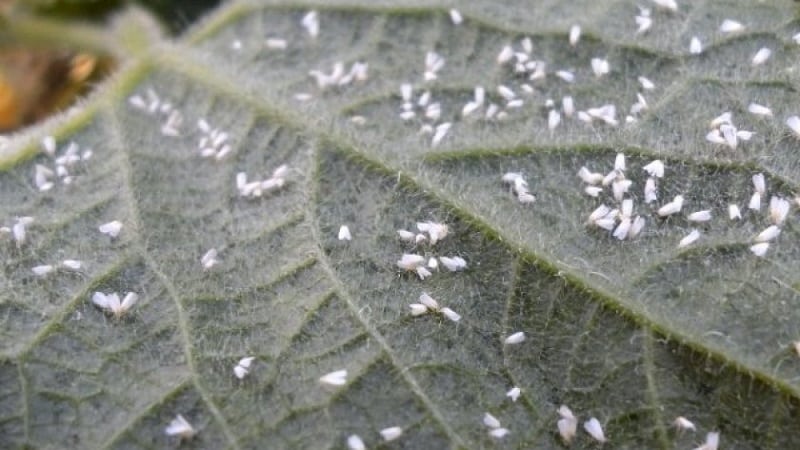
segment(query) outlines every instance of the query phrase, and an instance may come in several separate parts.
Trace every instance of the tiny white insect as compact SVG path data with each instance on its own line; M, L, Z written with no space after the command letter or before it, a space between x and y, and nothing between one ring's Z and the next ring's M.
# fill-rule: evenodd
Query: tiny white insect
M462 258L457 256L451 257L440 256L439 260L449 271L454 272L465 269L467 265L466 261Z
M447 122L436 126L434 135L431 142L431 146L434 147L438 146L441 141L442 141L449 131L452 124Z
M352 236L350 232L349 227L346 225L341 225L341 226L338 232L338 240L342 241L344 240L348 241L352 240Z
M460 321L461 317L461 316L451 309L447 307L442 307L444 308L441 308L440 312L451 321L456 322Z
M201 264L206 270L211 268L219 262L216 258L219 252L214 248L210 248L201 258Z
M696 431L696 427L695 427L694 423L682 416L678 416L673 422L673 425L679 430L687 430Z
M103 224L98 227L98 230L102 233L114 238L118 237L123 227L123 225L119 220L116 220Z
M768 60L772 53L770 49L765 47L761 47L755 54L752 59L751 63L754 67L762 64Z
M506 396L510 398L512 402L516 402L518 398L519 398L521 394L521 390L520 388L515 386L506 393Z
M394 440L398 438L403 434L403 430L400 426L394 426L383 429L379 432L385 441L388 442Z
M510 61L514 56L514 49L509 45L507 45L502 48L496 59L497 63L501 65L506 63Z
M766 185L765 178L763 173L758 173L752 176L752 180L754 187L755 191L763 196L766 192Z
M562 109L564 113L567 117L571 117L575 112L574 101L571 96L566 96L562 98Z
M588 195L592 197L598 197L600 193L602 193L603 189L602 187L596 186L587 186L584 190L584 192Z
M642 14L635 16L634 20L637 26L636 34L642 34L647 32L651 27L653 22L652 17L649 16L649 10L645 10L648 14L648 15Z
M644 191L645 203L649 204L657 200L657 190L655 182L655 179L651 177L646 180Z
M612 192L614 197L617 201L621 201L625 193L627 193L632 185L632 180L626 179L619 180L615 180L612 184Z
M633 221L628 232L628 238L633 238L640 234L646 223L645 217L637 216Z
M725 19L720 26L719 31L723 33L732 33L741 31L745 29L745 26L739 22L731 19Z
M250 367L255 357L246 357L241 359L240 359L236 366L235 366L233 370L235 375L238 379L243 379L249 372Z
M420 255L416 254L403 254L400 260L397 261L397 266L402 269L408 271L415 271L418 267L426 263L426 258Z
M413 316L417 316L422 315L428 312L428 309L426 305L417 303L413 303L408 305L411 310L412 317Z
M416 225L418 230L423 233L428 233L431 245L435 245L439 241L446 237L449 233L449 228L446 224L429 221L425 222L418 222Z
M65 268L70 270L74 270L76 271L81 269L82 267L82 262L78 260L68 259L62 261L61 265Z
M575 80L575 76L573 72L565 70L560 70L555 72L555 75L562 80L568 83L573 83Z
M765 106L755 103L750 103L748 107L748 111L755 115L764 116L768 116L770 117L774 115L771 109Z
M340 369L326 374L319 378L320 383L326 386L337 387L345 385L347 382L347 375L348 373L346 369Z
M454 25L460 25L463 21L463 17L461 13L458 10L454 9L450 9L449 14L451 21Z
M288 43L285 39L275 38L268 38L265 42L267 49L282 50L288 48Z
M771 225L762 231L754 238L755 242L768 242L773 240L779 236L782 230L776 225Z
M750 251L755 255L759 257L763 257L769 249L770 243L766 242L761 242L763 243L758 243L753 245L749 247Z
M504 437L511 432L506 428L500 427L501 428L496 428L489 431L489 435L494 438L500 439Z
M696 448L695 450L718 450L719 442L719 432L709 432L706 436L706 442L701 446Z
M578 175L585 183L589 184L594 185L598 184L602 182L604 177L601 173L592 172L584 166L579 169Z
M760 210L761 206L761 194L758 192L754 192L756 193L753 193L748 203L748 208L754 210Z
M575 436L577 432L577 428L578 420L572 414L568 409L566 410L569 411L569 416L562 415L562 416L557 422L557 427L560 435L565 443L569 444ZM558 411L561 413L561 410Z
M601 443L606 442L606 438L603 431L602 426L596 418L592 417L588 421L584 422L584 429L597 441Z
M170 423L165 429L165 433L169 436L178 436L182 439L190 439L196 434L196 430L193 427L182 415L178 414Z
M54 137L50 135L43 137L41 144L43 149L45 153L51 156L55 155L56 149L56 141Z
M638 80L644 90L652 90L655 88L655 84L650 80L644 76L640 76L639 75Z
M94 292L91 301L97 306L104 310L109 311L118 319L125 315L134 305L138 300L138 294L129 291L125 296L121 302L119 296L116 292L107 295L101 292Z
M623 217L620 221L619 225L614 229L613 233L613 237L619 240L623 240L627 237L632 224L630 217Z
M581 35L581 27L576 24L571 26L569 33L569 41L570 45L575 46L579 42Z
M698 240L700 236L700 232L696 229L693 229L690 233L680 240L679 245L678 243L678 248L683 248L688 246L692 244Z
M704 210L691 213L687 216L687 220L693 222L703 222L710 221L712 217L710 210Z
M492 428L497 428L501 427L501 423L500 422L496 417L491 414L487 412L486 412L483 418L483 422L487 427Z
M663 217L675 214L681 211L684 199L682 195L676 195L672 201L662 206L657 212L661 216Z
M354 434L347 437L347 445L349 450L366 450L365 444L360 436Z
M526 336L524 332L520 331L521 332L516 332L508 336L504 341L505 344L509 345L513 345L521 343L526 340Z
M664 175L664 163L660 160L654 160L642 168L651 176L662 178Z
M729 204L728 207L729 219L734 220L741 219L742 217L740 209L737 204Z
M56 269L51 265L40 265L36 266L34 266L31 270L36 276L43 277L53 272Z
M690 42L689 49L690 54L696 55L702 53L703 49L702 44L699 38L695 36L696 37L692 37Z
M436 311L440 310L438 302L434 299L427 293L423 292L419 297L420 303L432 310Z
M548 128L551 132L552 131L559 125L561 121L561 117L559 112L558 111L553 109L549 111L548 116Z
M316 38L319 34L320 29L319 18L317 11L311 9L301 20L301 24L312 38Z
M784 222L788 215L790 207L790 202L783 198L775 196L770 198L769 210L770 220L776 225L780 225Z
M596 77L600 77L605 75L610 72L610 66L609 62L605 59L601 58L591 58L591 64L592 70Z
M786 119L786 125L791 129L795 136L795 137L800 138L800 117L796 116L791 116Z

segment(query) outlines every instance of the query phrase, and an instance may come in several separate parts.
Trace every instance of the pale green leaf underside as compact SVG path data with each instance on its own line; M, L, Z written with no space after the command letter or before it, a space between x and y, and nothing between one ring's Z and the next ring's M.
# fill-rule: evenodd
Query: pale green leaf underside
M50 163L44 155L0 175L0 221L8 226L15 216L36 216L22 249L3 236L0 313L0 437L12 448L163 448L179 444L162 430L177 413L199 428L193 448L344 448L347 435L360 434L370 448L380 446L379 429L397 425L406 431L386 448L558 448L556 407L567 403L583 420L594 415L604 424L611 448L693 448L708 431L721 430L724 448L791 448L799 445L800 361L790 347L800 336L797 211L763 260L750 254L751 237L769 224L766 213L745 212L742 222L726 220L727 203L746 208L753 173L765 172L769 194L792 196L800 179L799 146L782 121L799 111L795 7L788 2L691 2L674 15L655 10L653 29L643 37L633 36L636 2L553 2L534 6L486 1L463 6L466 23L454 27L444 7L345 5L320 9L321 36L311 40L299 24L308 7L231 5L180 42L159 45L131 64L89 105L97 112L67 124L58 141L94 149L94 157L76 169L77 182L40 194L32 184L34 163ZM511 72L493 62L503 45L531 36L535 53L553 69L573 69L579 80L571 86L551 76L534 84L536 93L501 123L459 117L477 83L497 102L496 84L520 85ZM582 164L606 173L619 150L626 153L638 211L649 218L643 237L622 243L583 224L600 201L585 196L576 173ZM438 273L426 281L396 271L395 261L411 248L397 240L395 229L412 228L417 220L447 221L452 234L427 252L462 256L470 263L465 273ZM623 116L637 95L639 74L654 80L658 88L645 94L651 107L638 124L613 128L567 120L550 133L543 100L572 94L579 109L614 102ZM679 251L675 245L693 226L680 216L659 222L641 201L645 164L656 157L668 164L658 204L679 193L687 197L686 211L713 208L715 216L696 245ZM399 85L405 81L430 90L454 126L438 148L418 132L419 124L400 121ZM128 105L126 98L149 87L185 114L181 138L162 136L160 120ZM369 81L320 93L308 70L329 71L335 62L368 61ZM730 110L739 126L758 133L736 150L723 150L704 141L709 119ZM237 196L235 173L262 178L285 162L293 168L286 188L257 200ZM230 132L234 153L222 162L199 158L197 118ZM137 291L142 297L130 316L115 322L90 304L92 291ZM458 325L433 315L412 318L407 308L425 290L464 316ZM504 171L523 171L538 201L521 206L499 180ZM70 258L84 260L85 270L37 279L29 268ZM422 83L425 52L433 49L447 60L436 82ZM489 438L480 418L489 410L512 432L500 442ZM332 392L316 382L321 375L343 367L350 372L348 385ZM728 38L715 31L725 17L745 22L748 31ZM233 365L248 354L256 357L251 375L242 382L233 378ZM607 56L613 73L599 80L590 73L589 59ZM115 218L126 224L118 240L100 235L96 227ZM679 433L669 425L677 414L693 419L699 433ZM750 101L771 106L775 119L759 119L745 112ZM220 250L220 264L204 273L199 259L211 246ZM774 49L768 64L751 68L750 57L762 45ZM688 57L688 40L697 34L707 46L703 56ZM584 38L571 48L565 34L572 23L583 24ZM529 337L522 345L503 346L503 337L522 329ZM266 50L265 37L287 38L287 50ZM335 238L340 225L349 224L354 240L344 243ZM515 404L504 395L514 384L524 390ZM582 430L572 447L594 445ZM295 101L298 92L312 93L311 102ZM353 114L366 117L365 125L351 123Z

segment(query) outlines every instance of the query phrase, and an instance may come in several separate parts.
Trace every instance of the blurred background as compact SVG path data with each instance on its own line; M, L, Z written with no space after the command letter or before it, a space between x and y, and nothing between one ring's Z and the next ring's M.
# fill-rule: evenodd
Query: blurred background
M219 0L0 0L0 134L8 133L44 119L50 115L68 107L114 70L116 61L109 55L73 48L67 48L59 41L28 43L16 38L11 34L3 34L2 29L15 21L30 20L54 21L66 24L83 24L88 23L103 26L113 15L130 6L137 6L150 12L162 25L166 32L177 35L212 8L218 5Z

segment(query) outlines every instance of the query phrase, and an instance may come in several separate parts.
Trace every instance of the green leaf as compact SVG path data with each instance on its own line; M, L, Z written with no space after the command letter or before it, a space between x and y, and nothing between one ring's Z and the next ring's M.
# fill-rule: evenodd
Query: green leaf
M675 13L653 7L651 30L635 35L635 2L557 2L531 7L521 2L468 2L460 10L466 21L455 27L446 7L362 2L318 4L321 34L313 40L300 24L310 5L230 3L176 42L138 37L132 24L122 42L105 46L137 49L120 72L76 111L10 140L0 155L3 166L26 160L0 175L0 221L10 227L18 216L35 216L23 246L3 235L0 301L0 437L15 448L166 448L180 444L163 429L180 413L199 431L187 446L198 448L345 448L348 435L359 434L369 448L561 448L556 409L567 404L581 420L573 448L596 446L581 424L592 416L601 421L611 448L694 448L704 443L706 432L721 431L721 448L796 448L799 444L800 361L792 346L800 337L797 205L763 259L750 253L753 237L770 224L766 206L771 195L793 199L799 182L798 141L783 121L798 112L798 9L790 2L682 2ZM640 237L621 241L585 221L600 203L616 204L607 187L598 199L586 196L577 173L582 165L604 174L612 169L617 152L625 153L635 211L648 221ZM74 182L39 193L33 181L35 163L54 167L53 159L39 151L42 136L56 134L61 156L71 141L94 155L70 167ZM563 117L559 127L548 131L546 99L572 95L578 109L616 104L618 127ZM500 49L530 36L535 58L547 61L547 79L530 81L495 62ZM464 257L469 267L454 274L441 267L425 281L396 267L402 253ZM401 120L400 84L413 83L415 100L427 89L443 111L440 120ZM128 98L150 90L183 113L178 138L161 134L167 114L150 114L131 105ZM734 149L706 142L709 121L729 110L737 127L757 133ZM339 63L368 62L369 79L321 90L308 71L328 72ZM198 119L229 134L232 153L220 161L200 157ZM249 180L265 180L283 163L291 168L282 187L254 199L238 195L236 173L246 172ZM404 245L395 232L422 221L446 222L450 233L437 244ZM91 303L93 292L138 292L140 301L118 321ZM525 103L502 120L483 120L488 103L506 104L495 87L510 86ZM424 291L463 317L457 324L434 312L414 317L408 308ZM667 164L655 204L643 203L644 166L655 158ZM505 172L522 172L536 201L522 205L500 179ZM756 172L766 174L767 194L758 213L746 208ZM80 272L61 269L41 278L30 268L66 259L83 260ZM435 81L423 81L425 53L433 50L447 61ZM487 100L478 114L460 115L477 84L487 88ZM453 124L438 146L418 130L423 122ZM499 441L489 436L481 418L489 411L511 432ZM655 210L679 194L686 198L682 213L660 219ZM326 389L318 378L339 368L348 370L346 386ZM633 125L623 119L641 91L650 105ZM730 36L716 30L726 17L743 22L747 30ZM591 73L590 59L608 58L612 71L600 79ZM101 234L97 227L114 219L125 225L116 240ZM245 356L255 356L249 375L238 381L232 369ZM405 429L398 440L384 445L378 431L394 425ZM760 118L746 112L751 101L773 108L773 118ZM761 46L774 51L767 63L752 67L750 59ZM212 247L219 251L218 264L205 271L199 260ZM676 245L693 227L702 231L699 241L682 249ZM687 214L711 208L712 221L692 225ZM571 47L566 34L575 22L583 26L581 42ZM675 430L676 415L692 419L698 432ZM696 34L705 45L702 55L689 55L687 43ZM553 75L559 69L575 71L576 83L568 84ZM267 49L265 38L286 38L287 49ZM742 220L727 219L729 202L743 209ZM505 337L524 330L526 341L504 346ZM353 241L337 240L340 225L349 225ZM657 88L642 92L638 76L652 79ZM515 403L504 394L515 385L523 390Z

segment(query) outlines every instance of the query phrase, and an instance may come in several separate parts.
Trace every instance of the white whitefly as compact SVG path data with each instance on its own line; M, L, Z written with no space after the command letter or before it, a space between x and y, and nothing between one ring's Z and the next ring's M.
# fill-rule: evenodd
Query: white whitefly
M612 236L619 240L623 240L627 237L632 224L630 217L623 217L620 222L614 230Z
M265 44L268 49L278 50L282 50L288 48L288 43L285 39L277 38L269 38L265 40Z
M662 178L664 175L664 170L665 168L663 162L660 160L654 160L642 168L651 176Z
M447 134L452 124L448 122L447 123L443 123L436 126L434 135L431 142L431 146L434 147L438 146L439 144L444 138Z
M241 359L236 365L233 370L235 375L238 379L242 379L248 375L251 364L255 357L245 357Z
M578 175L584 182L591 185L595 185L601 183L604 177L601 173L592 172L584 166L579 169Z
M316 38L319 34L320 28L318 11L312 10L305 14L301 20L301 24L312 38Z
M509 345L513 345L521 343L525 341L526 337L524 332L520 331L521 332L516 332L508 336L504 341L505 344Z
M788 215L790 207L790 202L782 197L772 196L770 200L769 207L769 214L771 222L776 225L780 225L784 222Z
M703 222L710 221L712 217L710 210L702 210L691 213L687 216L687 220L693 222Z
M579 25L575 24L576 25L572 25L569 31L569 41L570 45L575 46L579 42L581 35L581 28Z
M729 219L734 220L741 219L742 217L740 209L737 204L729 204L728 207Z
M651 0L657 7L668 10L675 13L678 9L678 5L676 0Z
M428 307L423 304L415 303L413 303L408 305L411 310L412 317L413 316L417 316L422 315L428 312Z
M507 102L506 107L508 109L513 109L522 107L524 104L524 100L520 99L514 99Z
M445 224L429 221L425 222L418 222L416 225L419 231L424 233L428 233L430 240L431 245L435 245L437 242L445 237L449 234L449 227Z
M565 70L560 70L555 72L555 75L562 80L568 83L573 83L575 80L575 76L573 72Z
M709 128L717 128L724 124L732 124L732 112L724 112L718 116L713 119L709 124Z
M341 226L338 232L338 240L343 241L345 240L348 241L352 240L352 236L350 232L349 227L346 225L341 225Z
M403 431L402 427L396 426L385 428L379 432L385 441L388 442L394 440L398 438L402 435Z
M82 262L78 260L71 259L67 259L62 261L61 265L65 268L71 270L80 270L82 267Z
M437 269L439 264L437 259L434 257L430 257L432 258L429 258L427 263L427 267L431 269Z
M348 373L346 369L341 369L326 374L319 378L319 382L324 385L327 386L337 387L345 385L347 381L347 375Z
M612 191L614 198L618 201L622 201L624 194L627 193L632 185L632 180L626 179L616 180L612 183Z
M561 116L558 111L553 109L549 111L548 116L548 129L552 131L553 130L560 124L561 120Z
M752 176L752 182L754 187L754 191L762 195L766 195L766 185L765 178L763 173L758 173Z
M600 77L605 75L610 72L610 66L609 62L605 59L601 58L591 58L591 67L593 72L596 77Z
M767 61L771 57L772 51L768 48L762 46L755 54L752 59L751 63L754 67L762 64Z
M521 388L515 386L507 392L506 395L508 397L513 401L511 402L516 402L519 397L520 397L521 393Z
M655 179L651 177L646 180L644 191L644 200L646 204L653 203L651 202L657 201L657 190L656 186Z
M218 251L214 248L210 248L201 258L201 264L204 269L209 269L218 263L217 259Z
M577 428L578 422L575 417L563 417L557 421L557 427L560 435L565 443L569 444L575 436L577 432Z
M118 237L123 227L123 225L119 220L116 220L103 224L98 227L98 230L102 233L114 238Z
M603 204L598 207L589 215L588 222L592 223L606 216L611 212L610 208Z
M627 198L622 201L621 206L620 214L622 217L626 217L630 218L632 216L633 212L633 199Z
M706 436L706 442L702 445L694 450L718 450L719 442L719 432L709 432Z
M736 133L737 129L733 126L728 124L722 124L719 129L721 133L726 145L732 149L736 149L738 145L738 137Z
M492 428L497 428L501 427L501 423L500 422L496 417L491 414L487 412L486 412L483 418L483 422L487 427Z
M458 256L451 257L441 256L439 260L443 266L449 270L449 271L454 272L465 269L467 265L466 261L462 258Z
M439 310L439 306L438 302L434 299L427 293L423 292L419 297L420 303L432 310L437 311Z
M652 90L655 88L655 84L650 80L644 76L640 76L639 75L638 80L644 90Z
M754 238L755 242L768 242L773 240L779 236L782 230L776 225L771 225L762 231Z
M759 257L763 257L769 249L770 243L766 242L761 242L763 243L758 243L753 245L749 247L750 251L755 255Z
M630 229L628 232L628 238L633 238L639 235L644 227L646 223L645 217L637 216L632 222Z
M750 103L748 106L748 112L749 112L755 115L764 116L768 116L770 117L774 115L771 109L765 106L755 103Z
M785 120L786 125L791 129L795 136L795 137L800 138L800 117L796 116L790 116Z
M588 195L592 197L598 197L600 193L602 193L603 189L602 187L596 186L587 186L584 190L584 192Z
M761 206L761 199L762 195L758 192L754 192L751 197L748 203L748 208L752 210L760 210Z
M400 260L397 261L397 266L402 269L408 271L413 271L426 262L426 258L420 255L416 254L403 254Z
M497 92L506 100L510 100L515 99L516 95L512 89L504 85L498 85L497 88Z
M196 433L196 431L193 427L182 415L178 414L170 423L165 429L165 433L169 436L178 436L182 439L189 439L193 437Z
M682 195L676 195L672 201L662 206L657 212L659 216L663 217L675 214L681 211L684 199Z
M45 153L51 156L55 155L56 149L56 140L52 135L48 135L43 138L41 144L43 149Z
M731 19L726 19L720 24L719 31L723 33L732 33L742 31L745 29L745 26L739 22Z
M138 109L143 110L147 110L148 106L147 107L147 102L139 95L133 95L128 98L128 103L132 106Z
M740 140L745 141L749 141L755 133L755 132L750 131L746 130L736 130L736 137Z
M449 9L449 14L451 21L454 25L460 25L463 21L463 17L461 13L456 9Z
M588 421L584 422L584 427L585 431L591 435L595 440L601 443L606 442L606 438L603 431L602 426L596 418L592 417Z
M690 42L689 49L690 54L696 55L702 53L703 49L702 44L699 38L695 36L696 37L692 37Z
M700 232L696 229L693 229L690 233L680 240L679 245L678 243L678 248L683 248L688 246L692 244L698 240L700 236Z
M557 411L560 417L568 419L576 419L576 418L570 408L569 408L565 405L561 405Z
M365 444L360 436L354 434L347 437L347 445L349 450L366 450Z
M43 277L53 272L56 269L51 265L40 265L36 266L34 266L31 270L36 276Z
M511 432L506 428L500 427L501 428L496 428L489 431L488 435L494 438L499 439L500 439L504 437Z
M652 19L649 15L649 10L644 10L648 12L648 15L642 14L635 16L634 20L637 26L636 34L642 34L646 32L651 28L652 24Z
M574 101L571 96L566 96L562 98L562 109L564 113L567 117L571 117L575 112Z
M510 61L514 57L514 53L513 48L509 45L505 45L501 50L496 59L497 64L501 65L506 63Z
M694 423L682 416L678 416L673 422L674 426L680 430L687 430L696 431L696 427L695 427Z
M458 322L461 318L461 316L451 309L447 307L443 307L445 308L441 308L440 312L446 317L450 320L454 322Z
M422 266L415 268L415 271L421 280L424 280L432 275L432 273L426 267Z

